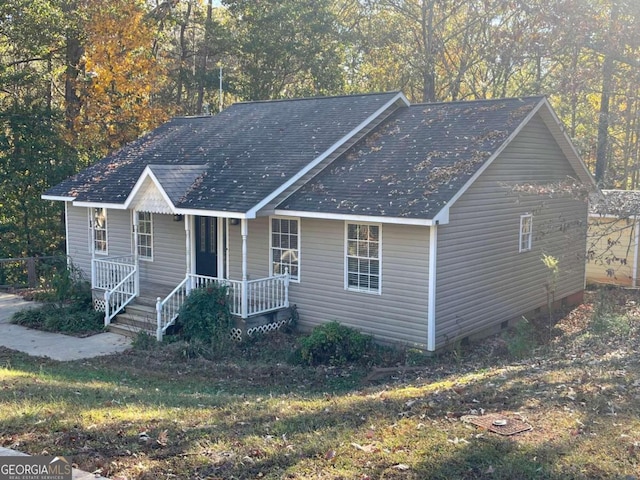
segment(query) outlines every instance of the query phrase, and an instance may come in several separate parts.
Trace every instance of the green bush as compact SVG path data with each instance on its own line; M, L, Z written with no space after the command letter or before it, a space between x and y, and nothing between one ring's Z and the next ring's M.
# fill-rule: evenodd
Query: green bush
M52 271L45 291L38 294L37 300L44 303L43 307L29 309L18 312L11 318L13 323L41 330L79 335L101 332L104 328L104 314L93 309L90 284L84 280L74 267L70 267Z
M503 335L503 339L505 340L508 353L513 357L521 359L531 354L534 349L538 344L536 337L536 332L535 328L524 316L521 321L516 324L515 327L511 329Z
M233 320L227 302L227 288L223 286L213 285L209 287L197 289L191 292L180 309L177 322L183 336L188 341L197 340L218 345L228 344L230 332L233 325Z
M305 364L312 365L326 364L327 365L338 366L353 362L358 363L364 362L373 346L373 340L371 336L365 335L352 328L344 326L334 321L315 328L310 335L302 338L299 350L292 356Z
M21 325L40 330L73 334L77 335L95 333L103 331L104 327L104 314L90 309L79 308L75 305L69 305L57 306L49 304L38 308L29 309L18 312L12 317L12 322Z
M54 304L58 306L73 304L78 309L92 309L92 300L91 287L90 283L83 278L82 274L77 268L72 265L68 265L67 268L62 268L51 270L47 283L47 288L42 292L37 295L36 300L50 304Z

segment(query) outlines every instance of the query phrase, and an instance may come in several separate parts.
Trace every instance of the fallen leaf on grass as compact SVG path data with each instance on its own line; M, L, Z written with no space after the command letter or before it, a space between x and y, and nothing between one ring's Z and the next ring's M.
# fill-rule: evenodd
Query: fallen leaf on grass
M331 460L334 459L336 455L336 451L334 450L330 450L326 452L324 457L326 461L327 460Z
M158 445L163 446L167 446L168 442L168 432L169 431L165 430L161 432L160 432L156 441Z
M470 442L463 438L461 438L463 439L456 437L453 439L448 439L446 440L450 443L457 444L467 444Z
M404 464L397 464L392 467L398 470L405 471L410 469L410 467L408 465Z
M367 453L372 453L380 450L379 449L379 448L372 444L365 445L363 446L357 443L351 443L352 446L359 450L363 451Z

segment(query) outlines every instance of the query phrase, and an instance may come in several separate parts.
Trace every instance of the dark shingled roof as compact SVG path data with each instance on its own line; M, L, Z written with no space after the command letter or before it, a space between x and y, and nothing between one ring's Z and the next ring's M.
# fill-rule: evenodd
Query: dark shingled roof
M640 190L601 190L602 195L594 194L590 196L590 213L597 215L612 215L624 218L640 215Z
M186 198L187 194L197 186L202 179L206 169L206 165L149 165L149 168L156 177L171 201L174 205L178 205Z
M243 212L248 211L350 132L398 94L394 93L375 94L245 103L235 104L216 116L176 118L159 127L147 135L113 153L85 170L45 192L45 196L58 197L74 197L76 201L123 204L147 165L160 166L189 165L207 165L204 172L176 207L220 211Z
M346 214L424 219L433 218L485 162L508 138L543 97L473 101L415 105L400 109L371 133L291 196L279 205L277 209L335 214Z

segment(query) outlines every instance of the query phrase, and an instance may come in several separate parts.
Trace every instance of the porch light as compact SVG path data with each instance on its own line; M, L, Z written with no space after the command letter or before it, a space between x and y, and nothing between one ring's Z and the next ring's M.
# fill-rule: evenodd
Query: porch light
M181 222L183 219L183 215L179 214L174 214L173 217L173 221L176 222Z
M230 224L236 226L234 225L238 225L240 222L241 221L237 218L230 218L229 221Z

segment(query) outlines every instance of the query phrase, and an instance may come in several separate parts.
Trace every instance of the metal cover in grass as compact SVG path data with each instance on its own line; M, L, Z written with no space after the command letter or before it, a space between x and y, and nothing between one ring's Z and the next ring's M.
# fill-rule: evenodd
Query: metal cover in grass
M468 415L461 417L462 421L467 422L486 429L497 434L508 436L527 431L532 429L532 426L520 420L508 416L504 414L495 413L480 416L474 415Z

